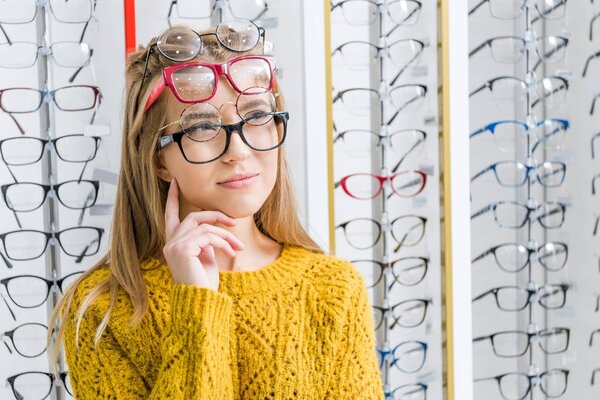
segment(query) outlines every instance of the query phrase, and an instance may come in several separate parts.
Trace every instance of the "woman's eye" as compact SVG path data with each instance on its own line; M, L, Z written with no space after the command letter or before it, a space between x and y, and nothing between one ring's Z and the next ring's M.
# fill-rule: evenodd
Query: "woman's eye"
M200 121L195 123L188 128L189 131L214 131L219 130L220 126L220 125L210 121Z
M263 120L268 119L272 114L273 113L258 110L256 111L250 112L244 115L244 120L247 122Z
M257 110L256 111L252 111L245 114L245 119L256 119L261 118L267 115L267 113L263 111Z
M209 121L199 121L185 129L186 136L195 141L208 141L216 137L220 130L220 124Z

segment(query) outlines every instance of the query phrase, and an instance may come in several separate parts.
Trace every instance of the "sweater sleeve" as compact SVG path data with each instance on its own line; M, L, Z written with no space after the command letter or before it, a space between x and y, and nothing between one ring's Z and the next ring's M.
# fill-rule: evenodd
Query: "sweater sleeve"
M360 276L359 280L350 299L350 303L346 318L342 335L333 371L334 371L326 398L330 398L338 400L384 400L383 386L376 354L376 345L373 313L368 294L362 275L357 271Z
M108 327L95 348L94 343L95 331L104 315L98 315L97 308L91 307L82 320L79 333L79 350L75 349L75 318L69 319L65 328L65 354L75 398L81 400L159 399L163 400L204 399L234 399L230 346L230 326L232 299L225 294L206 288L183 284L175 284L171 290L171 322L161 343L161 365L154 384L151 388L120 346Z

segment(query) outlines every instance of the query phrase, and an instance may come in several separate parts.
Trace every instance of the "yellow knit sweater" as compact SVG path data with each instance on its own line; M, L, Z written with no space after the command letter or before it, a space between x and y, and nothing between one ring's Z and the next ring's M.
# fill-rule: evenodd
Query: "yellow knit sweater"
M111 319L97 346L93 342L96 329L109 306L109 293L103 295L94 302L83 318L79 333L79 350L75 345L75 312L87 292L110 274L106 266L95 271L77 288L72 309L66 319L65 353L75 397L79 400L122 399L183 399L219 400L286 399L380 400L384 398L381 377L376 355L373 314L362 276L351 263L335 256L313 253L301 247L286 244L277 260L256 271L220 272L219 291L192 285L176 284L172 279L169 268L153 258L144 260L141 266L149 295L150 309L138 327L129 324L133 309L124 291L119 293Z

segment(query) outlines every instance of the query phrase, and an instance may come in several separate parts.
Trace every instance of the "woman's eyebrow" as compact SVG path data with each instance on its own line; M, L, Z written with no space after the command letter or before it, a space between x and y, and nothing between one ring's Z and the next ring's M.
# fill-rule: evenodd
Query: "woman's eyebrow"
M268 102L263 99L256 99L251 101L245 102L243 104L238 111L244 111L250 109L254 109L258 108L265 109L270 108Z

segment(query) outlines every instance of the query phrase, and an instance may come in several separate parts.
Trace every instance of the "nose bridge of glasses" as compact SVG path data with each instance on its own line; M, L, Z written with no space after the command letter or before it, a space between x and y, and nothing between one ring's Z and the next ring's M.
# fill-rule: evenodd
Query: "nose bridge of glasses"
M218 109L222 119L223 123L223 128L229 124L237 125L241 120L237 107L236 103L233 101L225 101Z

